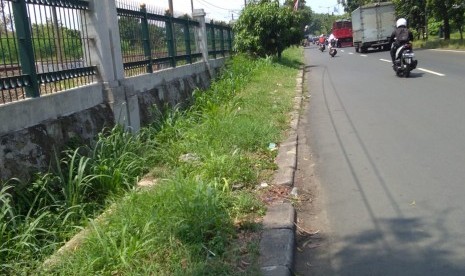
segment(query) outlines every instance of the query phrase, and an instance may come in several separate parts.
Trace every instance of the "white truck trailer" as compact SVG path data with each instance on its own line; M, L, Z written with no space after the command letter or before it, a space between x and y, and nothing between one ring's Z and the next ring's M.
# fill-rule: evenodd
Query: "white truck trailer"
M374 3L365 5L358 8L352 12L352 20L353 42L356 52L360 52L365 53L370 48L388 50L390 49L389 39L395 27L396 18L395 15L395 6L390 2L382 2L380 3Z

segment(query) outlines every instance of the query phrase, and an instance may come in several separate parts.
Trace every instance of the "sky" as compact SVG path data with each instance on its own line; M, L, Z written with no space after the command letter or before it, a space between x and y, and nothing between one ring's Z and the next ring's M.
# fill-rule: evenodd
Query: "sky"
M172 0L175 13L191 13L191 1L195 9L203 9L206 13L206 18L224 21L228 21L232 19L237 19L240 13L240 10L243 9L245 1L249 1L250 0ZM311 7L314 12L319 13L327 13L342 14L343 10L342 6L337 4L337 0L306 0L306 5ZM148 5L168 9L169 5L169 0L140 0L140 2L144 2ZM339 13L334 11L335 7L339 7Z

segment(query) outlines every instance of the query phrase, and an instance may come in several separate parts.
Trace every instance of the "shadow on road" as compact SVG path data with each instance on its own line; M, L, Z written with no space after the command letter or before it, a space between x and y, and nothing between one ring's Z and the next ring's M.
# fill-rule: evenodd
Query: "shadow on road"
M465 264L461 256L457 256L447 248L460 238L449 234L442 225L444 220L439 219L434 227L426 227L426 223L420 219L412 218L393 219L379 220L378 223L383 231L379 232L375 229L363 232L357 235L337 238L331 237L318 233L314 234L297 232L296 269L296 275L413 275L465 275Z

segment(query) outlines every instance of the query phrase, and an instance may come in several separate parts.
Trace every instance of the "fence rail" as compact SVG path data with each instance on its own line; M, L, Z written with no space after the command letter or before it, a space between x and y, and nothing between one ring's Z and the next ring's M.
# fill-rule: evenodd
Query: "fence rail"
M26 99L85 85L98 81L98 70L91 53L93 40L89 35L86 13L92 13L90 1L86 0L0 0L0 104ZM202 59L196 37L196 30L200 24L188 15L172 16L161 9L133 3L128 0L117 0L115 13L118 19L118 23L124 72L125 77L155 72L158 70L196 62ZM208 41L208 52L211 57L224 56L231 52L232 35L230 26L211 23L207 23Z
M2 51L0 69L1 73L0 86L0 103L4 103L51 93L94 82L94 76L97 70L92 64L88 49L86 50L88 43L87 29L82 14L89 9L89 2L81 0L1 0L0 38L0 47Z
M224 56L228 52L232 50L232 34L231 29L227 26L219 25L215 25L212 20L211 23L206 23L207 30L207 34L209 38L208 43L209 54L216 58L218 54Z

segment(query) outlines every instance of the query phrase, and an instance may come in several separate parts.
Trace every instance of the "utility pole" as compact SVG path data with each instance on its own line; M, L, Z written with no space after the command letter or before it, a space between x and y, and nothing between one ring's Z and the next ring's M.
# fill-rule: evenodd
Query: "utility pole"
M247 4L247 0L244 0L244 6L245 8Z
M194 8L193 4L193 0L191 0L191 12L193 13Z
M171 16L174 16L173 9L173 0L169 0L169 11Z
M170 19L171 37L173 50L173 54L174 66L176 65L176 62L174 58L175 58L177 50L176 45L174 28L174 24L172 19ZM173 18L174 18L173 4L173 0L169 0L169 7L170 17Z

